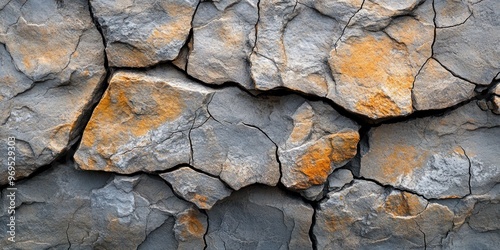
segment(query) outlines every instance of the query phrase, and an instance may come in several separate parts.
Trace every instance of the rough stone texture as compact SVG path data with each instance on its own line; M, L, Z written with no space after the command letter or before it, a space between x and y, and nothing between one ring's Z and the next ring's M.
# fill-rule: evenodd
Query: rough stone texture
M218 179L196 171L188 167L183 167L170 173L161 174L160 176L169 182L172 186L175 192L176 193L185 199L193 203L198 207L202 209L209 209L218 201L230 195L232 190L228 188Z
M76 171L72 165L58 165L26 182L18 184L16 216L17 232L15 245L7 240L7 234L5 230L0 231L2 249L44 249L48 248L109 249L129 249L134 248L147 249L158 242L181 249L202 249L205 245L203 237L207 228L207 217L189 203L177 198L166 184L158 178L145 175L139 175L132 177L113 176L112 174ZM2 202L0 219L3 225L7 224L7 206ZM160 239L156 234L160 229L163 234ZM2 198L10 191L2 190Z
M451 230L453 214L448 208L437 204L430 204L422 198L410 193L393 190L386 190L382 187L374 183L365 181L355 181L353 185L339 192L329 193L327 199L321 202L316 215L316 223L313 229L314 234L318 243L318 249L358 249L369 246L376 249L390 249L395 247L404 249L415 248L423 248L427 245L432 246L438 244L440 239L445 237L447 231Z
M498 40L500 40L500 20L497 18L500 14L500 2L494 0L472 1L452 1L440 0L436 1L437 11L436 20L443 20L440 28L436 29L436 40L433 48L435 58L453 73L476 84L485 85L490 84L500 71L500 52L498 49Z
M312 249L312 243L309 237L309 229L312 223L313 211L312 207L304 202L298 197L291 196L276 188L258 186L243 189L234 193L231 197L216 205L207 213L209 218L209 227L206 237L207 249Z
M323 102L310 102L298 96L281 97L254 97L234 87L220 90L207 88L187 78L172 67L158 67L145 72L119 71L112 76L109 87L90 120L75 158L80 168L88 170L102 170L128 174L143 171L163 171L181 164L190 164L194 168L217 177L236 190L254 183L276 186L280 177L280 162L282 173L281 182L288 187L300 190L323 184L334 169L342 166L355 155L359 136L356 123L342 116Z
M1 154L7 157L7 137L15 137L17 154L16 163L16 178L27 176L41 166L48 164L73 144L78 138L84 125L81 121L86 111L99 99L98 90L105 75L103 47L101 37L91 20L86 1L72 1L64 4L61 9L57 1L32 1L9 1L0 10L0 120ZM0 171L0 184L6 184L7 172Z
M476 85L456 77L455 77L435 60L431 58L423 67L417 76L414 83L413 90L413 106L415 110L443 109L457 104L470 99L475 95L474 90Z
M330 53L329 63L335 82L335 87L330 90L329 97L350 111L375 119L408 115L413 111L412 106L411 93L414 81L420 69L431 55L434 32L432 1L427 1L420 5L416 5L421 1L405 1L392 7L387 1L370 1L366 0L360 11L355 14L351 20L351 24L346 28L342 37L336 46ZM412 16L395 16L412 11Z
M500 181L499 143L498 139L500 135L500 116L481 110L475 103L475 101L439 117L418 119L401 123L383 125L370 131L369 138L369 148L362 150L366 152L361 159L361 176L386 184L416 192L428 198L459 198L471 194L481 194L486 192Z
M0 246L4 249L486 249L497 250L500 239L500 49L500 5L498 0L189 0L174 1L116 0L0 0L0 151L2 166L0 173L0 225ZM11 215L16 216L16 243L7 228ZM8 147L9 136L17 139L14 147ZM9 212L10 202L16 213Z
M136 1L118 1L90 0L92 10L102 28L106 43L106 50L108 59L110 66L125 67L146 67L163 61L172 60L176 58L181 48L185 43L191 29L191 21L199 1L197 0L171 0L158 2L150 0Z
M227 1L202 2L193 20L193 48L189 55L188 68L188 74L207 83L220 84L227 82L234 82L239 83L247 89L253 89L253 84L250 75L248 59L255 42L255 26L258 19L257 0L243 1Z

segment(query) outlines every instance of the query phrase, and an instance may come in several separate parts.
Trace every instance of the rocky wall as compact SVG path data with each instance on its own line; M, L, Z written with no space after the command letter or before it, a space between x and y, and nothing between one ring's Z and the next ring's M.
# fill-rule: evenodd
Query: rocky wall
M0 153L1 163L0 246L4 249L499 249L500 233L500 0L161 0L0 0Z

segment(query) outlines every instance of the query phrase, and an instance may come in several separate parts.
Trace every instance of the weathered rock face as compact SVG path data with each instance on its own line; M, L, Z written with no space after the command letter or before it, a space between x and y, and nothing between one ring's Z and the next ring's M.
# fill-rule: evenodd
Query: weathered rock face
M275 188L256 186L235 192L231 197L218 204L208 211L209 223L208 231L206 237L207 249L312 249L312 243L309 237L309 230L313 218L313 211L312 207L304 202L300 198L290 196Z
M500 111L500 1L493 0L316 0L116 1L102 0L76 1L0 0L0 151L2 166L0 173L0 225L1 249L461 249L497 249L500 241Z
M7 137L16 137L16 148L18 152L16 159L16 177L28 176L39 167L50 163L59 155L70 147L80 135L83 126L82 117L99 98L98 90L105 76L103 47L101 36L93 24L85 1L74 1L63 3L55 1L9 1L4 4L0 11L0 118L1 122L0 133L3 143L0 149L2 155L7 156ZM8 174L3 170L0 174L0 184L6 184Z
M149 249L160 244L182 249L202 249L205 245L203 237L207 228L207 217L191 204L176 197L168 186L159 178L146 175L139 175L132 177L115 176L107 173L97 173L77 171L70 165L58 165L52 169L18 186L16 215L20 214L17 221L19 235L16 238L15 244L7 240L7 231L0 232L2 246L6 249L39 249L48 247L118 249ZM1 220L4 225L8 223L6 204L1 204ZM2 198L10 191L4 190Z
M310 102L298 96L281 97L254 97L234 87L220 90L205 87L187 78L173 67L161 67L144 72L120 71L112 76L109 87L95 111L84 133L80 149L75 156L80 168L88 170L101 170L127 174L143 171L164 171L181 164L190 164L196 169L213 176L217 176L234 190L256 183L274 186L280 181L280 164L282 173L281 182L287 187L300 190L325 183L329 174L355 156L359 137L357 124L341 115L323 102ZM166 179L176 182L176 178L172 176ZM203 185L196 180L192 185ZM222 184L219 180L212 180L217 183Z
M152 65L162 61L172 60L176 58L182 46L186 43L191 27L191 20L199 1L197 0L180 1L172 0L159 2L147 0L138 2L132 1L118 1L90 0L92 10L102 28L106 44L106 50L110 66L123 67L144 67Z
M369 134L369 148L361 150L366 152L361 158L360 176L420 194L428 198L459 198L472 194L483 194L500 182L499 142L500 130L500 117L488 111L483 111L472 101L471 103L450 112L441 117L417 119L407 122L383 125L372 130Z

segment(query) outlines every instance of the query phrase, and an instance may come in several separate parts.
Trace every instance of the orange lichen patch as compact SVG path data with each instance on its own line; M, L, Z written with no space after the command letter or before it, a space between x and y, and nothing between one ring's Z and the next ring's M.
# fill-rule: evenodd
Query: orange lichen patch
M311 107L307 104L308 105L303 105L294 113L293 118L294 126L289 138L290 142L294 143L298 143L303 141L310 135L312 128L313 124L312 120L314 113Z
M351 217L344 214L327 214L325 217L325 226L327 231L331 233L345 231L349 231L349 229L352 225L352 224L355 220L355 219Z
M116 152L118 146L122 145L132 138L142 136L166 122L172 121L178 118L182 113L185 106L180 92L176 89L164 83L160 83L157 87L155 83L134 75L122 74L117 74L111 80L110 85L103 98L96 108L84 132L82 143L85 146L90 147L96 143L98 153L105 157L109 157Z
M305 180L303 180L294 185L294 188L299 189L306 189L314 185L323 184L326 180L332 169L331 164L331 160L330 156L332 153L332 148L326 139L321 139L312 145L308 147L302 157L298 160L297 165L297 170L305 176Z
M418 196L405 192L397 192L389 195L386 199L384 204L384 208L386 212L391 214L394 216L412 216L416 215L421 212L425 209L425 205L419 200Z
M309 74L306 79L308 80L308 82L313 84L315 85L311 87L313 88L316 88L320 90L321 93L327 93L328 91L328 86L327 82L324 77L318 74Z
M189 238L194 236L199 238L203 236L205 232L205 228L202 223L198 217L198 212L195 212L195 210L190 210L186 213L184 213L180 215L177 219L177 223L176 224L180 225L181 237L185 239Z
M415 169L420 168L424 166L428 157L429 152L422 150L417 150L415 147L407 145L395 145L390 148L386 149L389 154L385 153L382 153L382 157L380 165L382 173L384 177L388 182L392 183L396 183L400 177L407 176L411 174Z
M245 35L242 29L235 29L231 22L221 22L219 23L219 27L217 30L218 37L220 37L224 45L229 47L230 48L237 48L244 47L242 46L245 42L246 44Z
M192 199L193 202L199 206L197 207L203 208L207 208L211 207L207 204L208 197L198 194L194 194L193 198Z
M411 88L413 80L413 76L411 71L407 64L407 54L406 47L395 42L386 36L375 38L372 34L361 38L357 39L346 47L338 50L339 52L332 50L332 57L335 63L332 65L335 71L346 77L353 79L359 85L365 87L377 87L380 85L389 85L388 87L392 89L400 89Z
M167 23L154 28L149 36L146 41L147 43L155 46L156 47L161 47L165 46L169 44L175 40L180 41L184 41L189 32L191 25L191 17L194 11L193 7L169 3L169 4L164 5L164 7L171 20Z
M114 65L133 67L142 66L151 64L151 59L142 51L130 45L126 44L117 43L113 43L112 46L108 46L106 49L106 54L110 59L110 63Z
M356 110L359 112L369 116L370 117L386 117L397 116L402 114L402 110L390 97L383 93L381 92L369 97L367 100L361 100L356 103Z
M335 134L329 136L333 150L331 157L333 163L339 163L343 162L352 158L356 155L357 151L357 146L360 139L358 132L354 131L346 131L348 132L343 132Z

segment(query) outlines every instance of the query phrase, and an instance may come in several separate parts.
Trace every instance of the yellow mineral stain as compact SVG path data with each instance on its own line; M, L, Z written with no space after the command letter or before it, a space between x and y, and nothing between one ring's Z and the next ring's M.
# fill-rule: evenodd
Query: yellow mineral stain
M410 175L415 169L423 167L425 165L429 152L422 150L417 150L414 146L404 145L394 145L392 148L388 149L391 153L381 160L380 164L383 176L388 182L392 183L396 183L400 177ZM383 157L386 154L382 154Z
M402 110L390 97L383 93L379 92L372 96L371 96L366 100L361 100L356 103L356 110L371 117L384 117L397 116L402 114Z
M331 233L344 231L351 227L353 222L356 221L352 217L342 214L328 214L325 218L325 224L326 230L330 232Z
M332 154L332 150L331 145L328 144L326 140L319 140L314 144L309 147L303 155L297 162L298 171L300 171L306 178L306 180L298 182L293 188L300 189L304 189L308 188L312 185L317 185L321 184L325 182L331 169L331 160L330 155Z
M207 201L208 199L208 197L198 194L194 194L193 199L195 203L199 205L199 207L206 208L204 207L208 207Z
M169 44L175 40L184 40L191 27L191 18L193 11L192 7L169 3L171 4L165 4L164 7L167 13L171 19L168 23L158 26L154 28L149 36L146 41L148 44L152 44L157 47L165 46Z
M343 162L352 158L356 155L357 151L357 146L360 139L358 132L354 131L346 131L348 132L343 132L331 135L330 137L331 143L333 150L331 156L333 163L339 163Z
M142 79L140 76L124 74L119 74L114 76L110 83L109 87L101 101L97 106L84 132L82 140L82 145L89 147L95 146L98 153L105 158L109 157L115 153L118 147L126 143L133 138L143 136L164 123L172 121L178 118L182 113L185 107L184 99L180 96L181 94L178 90L164 83L160 83L160 86L156 86L154 82ZM138 92L142 93L140 101L132 101L131 98Z
M311 74L309 75L308 75L306 79L307 79L309 83L311 83L315 85L314 88L318 88L321 92L322 93L327 93L328 91L328 86L327 82L323 76L316 74Z
M425 209L425 206L419 200L418 196L405 192L394 193L389 195L386 199L384 204L384 208L386 212L391 214L394 216L412 216L416 215Z
M181 215L178 219L177 223L185 226L181 228L181 236L184 238L188 238L191 236L201 237L205 234L205 229L202 222L197 218L195 210L189 210L188 212Z

